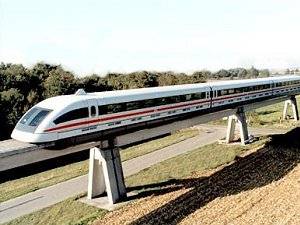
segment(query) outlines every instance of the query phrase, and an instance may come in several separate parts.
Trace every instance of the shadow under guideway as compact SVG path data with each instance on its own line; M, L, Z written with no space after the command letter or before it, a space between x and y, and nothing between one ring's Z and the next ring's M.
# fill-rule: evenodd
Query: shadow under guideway
M131 198L138 198L153 195L159 195L178 190L182 188L191 188L191 190L140 218L131 223L135 225L142 224L176 224L194 212L207 204L217 198L235 194L267 185L274 181L280 180L300 162L300 142L298 137L300 136L300 128L296 128L285 134L281 135L272 135L269 143L259 150L244 157L238 157L234 163L227 166L208 177L197 178L193 179L177 179L155 184L128 188L128 191L133 190L145 190Z

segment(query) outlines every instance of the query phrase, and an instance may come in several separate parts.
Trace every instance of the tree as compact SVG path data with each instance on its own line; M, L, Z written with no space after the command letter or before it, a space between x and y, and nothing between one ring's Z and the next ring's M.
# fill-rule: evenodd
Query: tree
M218 79L221 78L226 78L230 77L230 73L226 70L224 69L222 69L218 71L214 74L214 77Z
M75 91L75 80L74 76L71 72L63 70L60 66L54 70L49 71L49 75L47 78L44 83L44 88L45 90L44 95L46 98L59 95L68 94L73 94Z
M157 76L155 74L145 71L137 71L124 76L124 89L140 88L147 87L153 87L158 86Z
M201 83L206 81L210 75L210 72L206 71L197 71L193 73L192 76L193 83Z
M77 86L79 88L83 88L85 91L90 92L98 92L111 90L107 83L107 80L95 74L79 79L76 80Z
M260 70L259 73L259 77L269 77L270 75L270 73L268 69L262 69L264 70Z
M286 69L285 72L285 74L290 74L291 73L290 69Z
M241 78L242 79L247 77L247 70L243 68L238 68L238 75L237 73L238 78Z
M61 69L63 68L59 65L53 65L42 62L38 62L40 63L36 63L30 70L30 73L35 75L39 77L42 81L46 80L48 78L49 74L52 70L55 70L59 68Z
M108 73L104 79L107 81L108 86L109 86L114 90L122 90L124 87L124 85L122 81L124 77L124 75L123 74L115 73Z
M1 132L1 138L5 137L6 138L8 137L11 131L19 119L20 119L24 112L24 97L17 89L13 88L0 92L1 106L0 110L1 128L0 130L5 130Z
M174 73L169 71L170 72L164 72L158 73L158 75L156 76L158 76L157 80L158 82L158 86L165 86L174 85L178 83L178 78Z
M259 75L259 71L255 68L252 66L251 68L247 70L247 77L250 78L257 78Z

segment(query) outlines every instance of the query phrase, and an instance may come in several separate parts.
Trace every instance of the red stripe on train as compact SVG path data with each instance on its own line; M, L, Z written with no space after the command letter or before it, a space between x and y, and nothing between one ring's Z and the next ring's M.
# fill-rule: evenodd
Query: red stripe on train
M119 115L111 116L109 117L96 119L79 122L68 124L52 128L47 129L44 131L48 132L63 129L77 126L84 125L91 123L101 122L110 120L115 119L123 118L131 116L140 115L150 113L152 113L165 110L178 108L192 105L209 102L211 100L207 100L203 101L199 101L192 103L188 104L184 104L173 106L166 107L157 109L147 110L140 112L136 112Z
M96 119L85 121L68 124L52 128L46 129L45 132L48 132L67 128L79 126L84 125L91 123L101 122L110 120L128 117L130 116L141 115L148 113L152 113L165 110L174 109L187 106L196 105L196 104L210 102L210 98L209 100L193 102L194 103L184 104L178 105L165 107L157 109L148 110L140 112L129 113L125 114L112 116L104 118ZM266 90L264 91L255 91L250 93L242 94L238 94L227 96L228 97L215 98L215 101L225 100L226 99L244 96L251 94L258 94L264 92L268 92L271 90ZM285 88L280 88L283 89Z

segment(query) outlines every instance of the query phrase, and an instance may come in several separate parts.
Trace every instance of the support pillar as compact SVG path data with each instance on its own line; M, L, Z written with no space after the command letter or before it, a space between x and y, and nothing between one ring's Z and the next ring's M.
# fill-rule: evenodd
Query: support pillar
M91 159L90 157L89 179L88 198L90 199L93 197L103 193L103 183L105 183L105 187L109 203L112 204L116 203L127 196L126 193L126 189L124 181L124 177L122 167L119 151L117 144L117 138L113 138L106 141L102 141L99 147L93 149L97 149L98 155L90 155L93 156L99 156L102 166L103 178L104 182L96 181L94 179L102 179L101 176L94 176L97 172L94 170L98 167L92 166ZM100 169L97 170L100 171Z
M88 178L88 191L87 198L91 200L94 197L100 195L104 193L106 189L105 187L105 183L103 173L101 157L100 149L96 147L90 149L89 169Z
M236 124L236 116L234 115L232 115L228 117L228 123L227 130L226 139L226 143L229 143L233 141L234 139L234 135Z
M229 143L233 141L234 137L234 133L236 125L237 122L239 125L240 130L240 134L241 144L244 145L248 143L249 142L249 138L247 125L246 118L243 108L238 108L237 112L233 115L229 116L228 121L227 133L226 138L226 143Z
M288 106L291 105L293 114L293 117L294 121L298 121L299 119L299 115L298 111L297 104L295 96L291 96L291 98L290 99L285 101L283 113L283 119L285 120L287 119L288 111Z

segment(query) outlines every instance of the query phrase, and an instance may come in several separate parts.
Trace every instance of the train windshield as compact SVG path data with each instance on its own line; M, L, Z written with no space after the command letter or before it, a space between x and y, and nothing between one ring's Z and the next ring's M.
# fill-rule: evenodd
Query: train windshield
M31 121L29 124L29 126L38 126L50 112L52 110L41 109Z
M23 116L23 117L20 121L20 123L25 124L28 122L28 121L33 115L34 114L39 110L37 109L39 108L35 107L31 109Z

